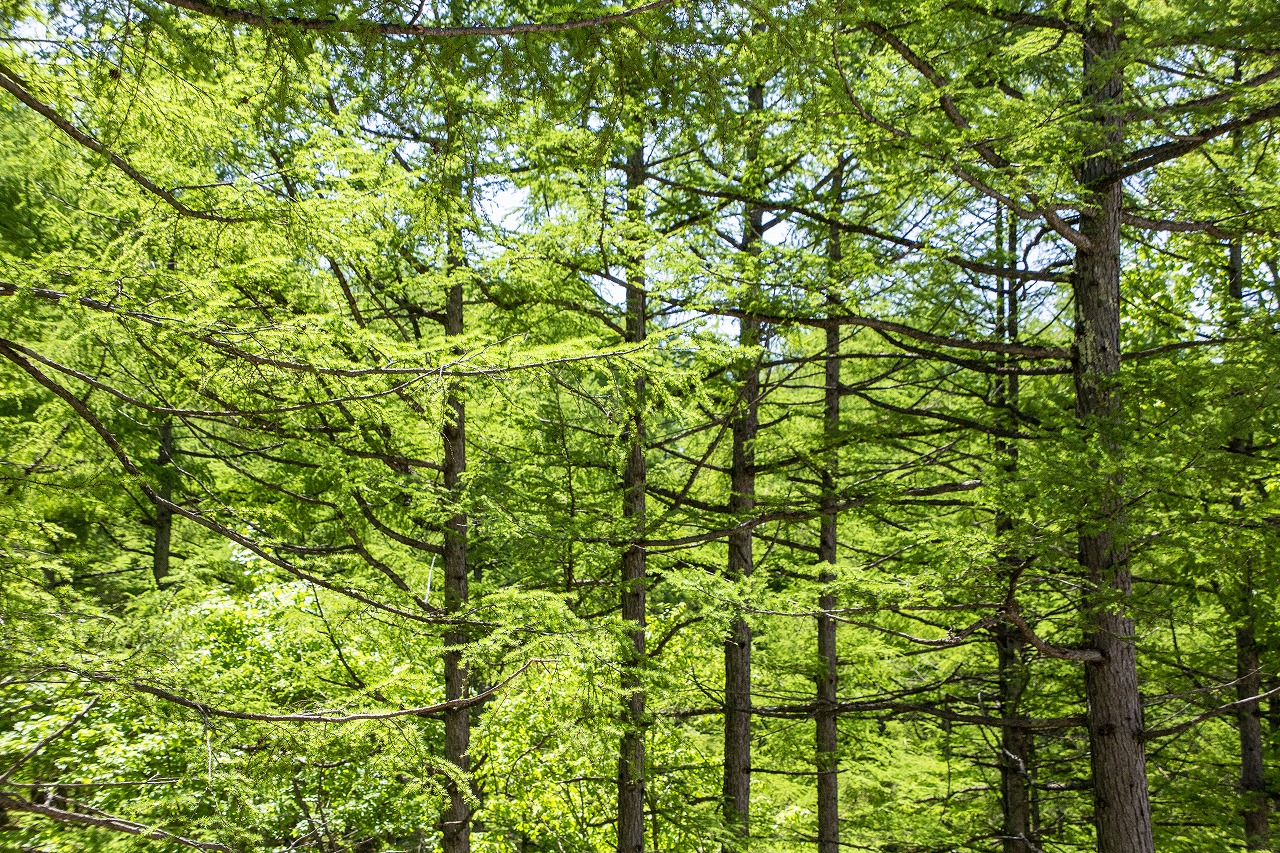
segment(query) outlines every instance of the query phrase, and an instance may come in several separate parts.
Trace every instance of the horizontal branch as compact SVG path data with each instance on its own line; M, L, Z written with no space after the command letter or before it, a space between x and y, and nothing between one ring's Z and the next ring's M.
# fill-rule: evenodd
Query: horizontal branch
M171 833L133 821L107 814L93 815L61 809L50 805L32 802L0 792L0 809L41 815L59 823L105 829L153 840L175 843L188 847L213 853L236 853L235 849L219 843L199 841Z
M335 18L320 18L267 14L199 0L162 0L172 6L224 21L258 27L289 27L309 31L432 38L503 36L561 32L606 26L624 21L641 14L671 5L675 0L657 0L617 13L561 22L545 23L526 23L492 26L431 26L404 22L346 21Z
M1280 694L1280 686L1260 694L1221 705L1204 712L1189 720L1177 725L1144 733L1144 739L1149 740L1176 735L1188 730L1209 719L1226 714L1236 709Z
M756 715L775 718L806 718L814 716L821 710L829 709L839 713L865 713L880 712L921 713L954 723L989 726L998 728L1042 731L1081 727L1086 721L1083 715L1051 718L1008 718L958 712L924 703L910 703L892 700L871 700L867 701L845 701L826 706L816 701L791 705L757 706L751 710ZM713 716L723 714L723 706L701 708L679 709L658 713L662 715L681 719L701 716Z
M1041 347L1021 344L974 340L932 333L900 323L854 314L839 314L823 317L782 316L727 308L706 309L708 313L778 325L792 324L817 328L838 328L844 326L863 327L899 335L907 338L936 346L1037 359L1069 360L1071 356L1070 350L1056 347Z
M377 711L342 714L317 713L277 714L234 711L215 707L140 681L123 679L101 673L76 673L91 680L107 683L118 683L163 700L198 712L203 716L259 722L280 722L336 724L360 721L376 721L408 716L430 717L483 703L511 683L536 663L546 663L547 659L533 658L501 682L471 697L451 700L433 705L387 711Z
M645 548L668 548L699 544L726 538L733 533L747 531L764 524L781 521L806 521L826 515L833 515L845 510L869 504L874 496L863 496L836 502L832 505L803 510L786 510L769 512L744 520L737 524L697 534L668 539L648 539L635 543ZM910 497L928 496L946 493L971 491L980 487L983 481L974 479L955 483L907 489L901 494ZM887 501L893 499L885 495Z

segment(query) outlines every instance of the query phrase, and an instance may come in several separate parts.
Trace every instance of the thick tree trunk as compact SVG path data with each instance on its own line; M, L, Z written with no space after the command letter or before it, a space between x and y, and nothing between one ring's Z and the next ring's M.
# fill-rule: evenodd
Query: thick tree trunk
M1144 745L1144 723L1136 661L1135 626L1127 611L1132 589L1127 542L1117 536L1125 521L1119 475L1104 478L1086 498L1094 517L1080 532L1078 558L1089 586L1084 603L1091 644L1101 659L1085 664L1085 685L1098 853L1154 853ZM1081 208L1079 231L1089 243L1077 250L1072 278L1075 305L1074 372L1077 415L1108 452L1116 449L1121 416L1115 381L1120 368L1120 234L1123 187L1115 172L1114 152L1124 140L1120 108L1123 74L1117 60L1121 42L1116 20L1104 20L1091 9L1084 32L1084 99L1103 135L1081 167L1081 182L1087 197Z
M643 407L646 391L646 377L640 371L634 381L634 410L629 427L629 451L623 475L623 515L635 540L624 549L621 562L621 603L623 620L629 624L630 643L623 651L621 685L624 697L623 719L624 733L621 739L618 767L617 853L643 853L645 831L645 786L646 762L644 736L645 695L642 678L646 649L646 553L641 541L645 537L647 480ZM647 305L642 256L633 258L627 271L626 297L627 301L626 336L628 342L639 343L646 339ZM643 202L638 196L643 186L645 165L642 147L637 147L629 156L627 174L628 208L633 214L643 210Z
M443 478L448 497L456 508L446 523L443 559L445 582L445 611L451 614L459 614L465 609L469 596L467 562L468 519L461 509L462 478L466 467L465 429L465 405L459 390L451 387L446 398L446 419L442 429L444 442ZM450 780L446 785L449 799L443 825L444 853L466 853L470 850L471 808L468 784ZM451 701L467 697L469 676L463 661L463 652L468 637L464 628L454 626L446 633L444 662L446 699ZM470 772L470 709L463 707L445 712L445 757L462 775ZM455 279L449 290L445 314L445 333L451 338L463 333L463 292L461 283ZM460 264L460 246L454 245L455 235L451 234L450 267L455 270Z
M1090 643L1101 659L1085 664L1085 685L1098 853L1154 853L1144 745L1144 723L1136 661L1135 627L1126 610L1133 591L1126 542L1116 536L1125 519L1118 474L1103 479L1092 494L1084 496L1093 510L1093 519L1080 532L1078 558L1091 591L1084 600ZM1085 98L1104 134L1103 146L1095 149L1082 166L1082 183L1089 196L1082 208L1079 229L1089 245L1077 249L1072 280L1075 303L1074 373L1077 414L1088 429L1097 432L1100 446L1115 451L1120 414L1115 382L1120 366L1120 234L1122 198L1122 182L1112 177L1115 167L1112 152L1122 141L1122 123L1117 111L1124 77L1115 64L1121 41L1114 21L1090 21L1083 34Z
M751 627L742 616L737 616L731 624L724 648L725 680L724 716L723 811L726 825L736 841L725 845L727 850L741 848L749 835L750 823L752 683L751 666L752 638ZM737 519L749 516L755 508L755 442L758 429L758 403L760 391L758 359L754 351L759 344L761 328L757 320L743 318L740 322L739 346L748 353L741 362L744 373L740 387L737 413L732 426L732 446L730 510ZM727 576L733 582L749 577L754 569L752 528L733 530L728 537ZM742 242L742 250L752 258L759 254L764 210L750 203L746 208ZM754 85L748 88L749 109L754 112L763 108L763 86ZM751 279L757 272L752 267L747 274L749 278L744 308L750 309L757 286ZM748 153L748 169L756 155L754 143Z
M171 545L173 518L172 510L166 504L157 504L154 537L152 573L157 587L164 588L167 584L167 577L170 571ZM158 463L161 467L161 473L157 483L157 495L165 501L171 502L173 497L172 483L173 479L172 463L174 450L172 421L167 419L159 426L159 442Z
M839 832L837 696L838 686L836 636L836 623L831 614L837 600L829 588L835 579L834 567L837 561L836 466L834 458L840 415L840 331L833 327L826 329L824 355L824 439L832 459L822 472L823 492L819 537L819 614L817 621L818 670L816 679L815 746L817 781L817 853L839 853ZM833 227L829 235L829 253L835 269L842 258L839 230ZM839 169L833 181L833 190L838 204L843 187L843 172ZM828 297L828 304L835 304L834 299Z

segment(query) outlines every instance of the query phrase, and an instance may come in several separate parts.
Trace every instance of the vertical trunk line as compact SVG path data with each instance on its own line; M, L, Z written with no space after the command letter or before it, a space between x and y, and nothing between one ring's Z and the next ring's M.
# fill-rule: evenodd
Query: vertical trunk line
M1032 732L1020 726L1008 725L1001 727L999 765L1001 777L1002 835L1002 853L1032 853L1033 828L1031 793ZM1026 642L1021 632L1011 625L1003 622L996 630L999 693L1001 718L1010 724L1021 721L1021 698L1029 683L1024 657ZM1003 343L1015 343L1018 335L1018 279L1012 275L996 277L996 333ZM996 255L1000 266L1016 271L1017 218L1009 215L1006 230L1002 206L997 202L995 216ZM1013 428L1017 428L1018 382L1016 373L997 378L994 399L997 405L1008 409L1007 423ZM1018 446L1011 441L996 438L995 447L998 464L1011 474L1017 470ZM1013 521L1005 512L996 512L995 523L997 539L1005 538L1013 529ZM1003 558L1002 570L1013 576L1020 570L1017 556ZM1013 360L1002 357L997 360L1000 365L1013 364Z
M618 853L644 853L646 763L644 733L646 695L643 688L642 674L646 653L646 553L641 543L645 535L647 475L645 453L646 438L643 409L646 392L646 376L639 371L634 380L634 411L631 416L628 455L623 475L623 516L634 539L624 550L621 559L621 597L622 619L629 624L629 644L623 651L621 686L624 698L623 719L624 732L621 738L617 779L618 796L617 843ZM642 343L646 337L647 305L642 254L638 253L629 260L626 279L626 338L629 343ZM646 166L642 144L629 154L627 166L627 210L630 217L643 217L644 203L640 195L644 186Z
M1244 802L1243 813L1245 844L1247 850L1270 850L1268 811L1268 799L1266 790L1260 701L1254 700L1243 704L1236 710L1241 753L1240 784ZM1241 701L1258 696L1262 691L1259 651L1254 632L1253 614L1251 609L1245 625L1236 631L1237 661L1237 697Z
M1269 804L1265 781L1265 765L1261 719L1261 704L1259 700L1248 701L1262 692L1261 661L1255 632L1256 611L1253 599L1254 582L1246 554L1245 574L1242 599L1243 623L1236 631L1237 671L1237 699L1243 703L1236 712L1240 750L1240 787L1243 800L1242 817L1246 850L1269 850ZM1236 237L1228 243L1228 327L1235 327L1243 307L1243 248L1240 240ZM1233 439L1233 449L1245 453L1252 453L1252 440L1246 437ZM1232 500L1236 511L1242 508L1242 500L1238 496ZM1233 139L1234 146L1239 150L1240 140L1238 132ZM1238 65L1235 76L1240 77Z
M1077 557L1089 585L1083 600L1091 646L1101 653L1100 661L1085 663L1085 688L1098 853L1154 853L1144 742L1144 723L1137 669L1135 625L1126 612L1133 592L1127 543L1119 533L1125 522L1120 474L1104 477L1096 493L1088 497L1096 522L1080 530ZM1119 65L1120 35L1114 8L1104 21L1094 5L1087 10L1083 38L1083 99L1103 137L1088 153L1081 170L1081 185L1087 197L1082 205L1079 228L1089 244L1077 250L1072 278L1075 303L1074 376L1077 415L1105 452L1116 452L1121 415L1116 380L1120 367L1120 235L1123 186L1115 176L1114 153L1123 142L1123 121L1119 114L1124 75Z
M731 837L724 846L726 851L741 849L750 835L752 679L751 666L752 630L740 614L733 619L724 647L725 685L724 714L723 815ZM732 450L729 506L734 518L747 518L755 509L755 443L759 426L758 407L760 392L759 358L755 351L761 341L761 323L753 318L740 319L739 345L744 354L740 360L742 375L737 412L732 427ZM753 310L759 287L754 260L759 254L763 228L763 210L759 205L746 204L741 248L749 259L743 309ZM754 570L753 531L749 527L729 533L726 576L733 582L749 577ZM747 88L749 120L763 109L763 86L755 83ZM747 129L752 138L747 151L747 174L753 176L758 156L757 128Z
M466 468L465 427L465 402L456 384L451 385L446 396L445 419L442 429L444 446L443 479L448 498L455 508L445 525L443 564L445 579L445 611L454 616L466 608L469 597L467 562L468 519L461 507L463 478ZM449 801L443 825L443 853L467 853L470 849L471 817L471 794L468 784L451 779L446 784ZM463 288L459 273L462 266L461 235L456 227L451 226L448 234L447 265L451 280L445 311L445 335L455 339L463 334ZM444 659L446 700L452 701L467 698L470 675L462 659L468 638L465 628L453 625L446 633ZM470 773L470 708L462 707L445 711L445 757L463 776Z
M832 326L825 331L824 369L823 435L830 461L822 471L822 511L819 534L819 614L817 622L818 671L816 681L815 746L817 793L817 853L839 853L839 837L837 694L838 690L836 623L831 613L836 606L836 598L831 589L837 557L836 479L838 474L834 448L838 438L840 407L840 329ZM834 225L829 232L829 255L833 275L837 274L842 255L840 232ZM843 189L843 167L839 166L833 179L833 193L838 207ZM834 305L836 300L828 293L827 304Z
M1031 843L1034 832L1032 817L1031 782L1032 739L1030 730L1016 725L1008 725L1001 728L1001 753L1000 760L1002 809L1003 813L1002 846L1004 853L1033 853ZM996 640L998 655L1001 719L1011 723L1022 722L1021 697L1030 682L1024 661L1025 639L1017 629L1005 623L997 628Z

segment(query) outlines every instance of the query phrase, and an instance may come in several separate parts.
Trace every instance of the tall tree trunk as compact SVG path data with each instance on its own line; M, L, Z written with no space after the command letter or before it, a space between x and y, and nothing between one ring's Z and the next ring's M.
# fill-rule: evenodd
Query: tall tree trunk
M1000 703L1002 720L1013 724L1001 728L1001 754L1000 759L1002 811L1002 848L1005 853L1033 853L1031 842L1034 832L1031 795L1031 760L1032 752L1031 731L1015 724L1024 720L1021 711L1021 698L1029 682L1023 656L1026 641L1019 630L1003 623L997 630L996 644L998 653Z
M834 326L826 328L824 355L824 442L831 460L822 471L823 494L819 536L819 614L817 620L818 671L816 681L815 743L817 795L817 853L839 853L839 837L837 694L838 686L836 636L836 623L831 613L837 602L830 585L835 581L834 567L837 560L837 513L835 446L839 428L840 406L840 329ZM832 274L837 276L842 254L839 229L832 227L829 236L829 254L833 266ZM833 192L838 206L843 188L843 169L839 167L833 181ZM829 295L827 304L836 305L836 300Z
M1253 596L1254 582L1246 554L1243 600L1243 624L1236 630L1237 672L1237 698L1242 704L1236 709L1240 750L1240 788L1244 800L1242 816L1246 850L1269 850L1269 803L1265 785L1265 770L1260 701L1252 699L1262 693L1261 662L1255 633L1256 613ZM1228 326L1234 326L1243 303L1243 254L1241 241L1234 239L1228 244ZM1247 438L1233 440L1233 449L1245 453L1251 453L1251 439ZM1232 502L1238 511L1244 506L1241 498L1237 496ZM1238 133L1234 143L1239 147Z
M167 578L170 568L172 528L173 524L172 511L166 503L157 503L156 508L152 572L157 587L164 588L167 584ZM157 461L161 469L157 484L157 495L166 502L171 502L173 497L173 474L172 465L174 449L172 419L165 419L159 427L159 449Z
M1085 687L1098 853L1154 853L1144 745L1144 723L1136 661L1135 626L1127 612L1132 586L1127 543L1116 534L1123 527L1124 513L1119 474L1102 479L1094 494L1086 496L1095 516L1078 537L1078 559L1090 588L1083 600L1091 643L1101 659L1085 663ZM1088 429L1097 429L1100 446L1116 452L1121 414L1115 382L1120 366L1120 233L1123 192L1113 157L1122 140L1123 123L1118 110L1124 77L1117 61L1121 41L1116 20L1095 20L1096 10L1091 10L1083 33L1085 102L1103 133L1102 145L1094 147L1082 166L1082 185L1089 197L1082 203L1079 230L1089 243L1077 249L1072 277L1075 304L1074 375L1077 414Z
M1246 850L1269 850L1268 798L1265 787L1263 745L1260 701L1245 701L1262 693L1259 652L1254 633L1252 612L1246 625L1238 629L1236 635L1237 657L1237 697L1243 704L1237 709L1237 718L1241 753L1240 784L1245 801L1243 815Z
M462 508L462 480L466 467L465 426L465 404L459 389L451 385L446 397L445 421L442 430L444 447L443 474L445 489L454 509L446 523L442 564L445 577L445 611L457 615L465 609L469 596L467 561L468 518ZM450 780L446 786L449 799L443 826L444 853L466 853L470 850L471 810L469 783ZM445 635L444 667L446 700L458 700L467 697L469 674L462 658L468 637L464 627L454 625ZM458 274L462 265L461 234L450 227L447 263L451 278L445 313L445 332L447 337L457 337L463 334L463 286ZM463 776L470 772L470 708L462 707L445 711L445 757Z
M1030 680L1024 662L1025 638L1014 626L1005 623L997 627L996 638L1001 719L1010 724L1001 727L999 766L1001 775L1002 853L1032 853L1033 824L1031 794L1032 731L1015 724L1022 720L1021 698ZM996 335L1005 343L1017 342L1019 321L1018 280L1012 276L996 279ZM1011 214L1005 229L1002 205L996 205L995 224L997 257L1001 266L1015 269L1017 253L1017 220ZM1017 373L998 378L994 396L996 404L1009 408L1008 424L1015 429L1019 390ZM1018 447L1011 441L996 439L997 462L1011 474L1017 469ZM998 512L995 521L997 538L1007 537L1013 531L1013 521L1006 513ZM1007 557L1005 561L1007 570L1012 573L1018 571L1017 557Z
M621 604L623 620L629 624L630 645L623 653L621 683L624 698L623 719L624 732L621 739L617 779L618 799L617 822L617 853L643 853L645 831L645 783L646 763L644 735L645 695L642 676L646 653L646 553L642 544L646 531L646 489L645 430L643 408L646 391L646 378L641 370L634 379L634 409L629 426L629 451L623 474L623 516L634 539L623 551L621 563ZM626 340L631 343L642 343L646 337L647 305L642 255L637 254L628 265L626 287ZM639 146L629 154L627 169L628 213L634 217L642 216L644 203L640 196L644 183L645 167L643 148Z
M723 812L726 825L734 839L725 849L740 849L750 833L752 680L751 669L752 635L750 626L740 614L733 619L724 648L725 682L724 713ZM747 518L755 508L755 443L759 424L758 407L760 391L759 360L755 350L760 345L761 327L758 320L744 318L740 320L739 346L746 354L741 358L742 377L737 412L732 427L732 446L730 509L735 518ZM750 576L754 570L752 528L736 529L728 536L727 577L734 582ZM757 204L746 205L741 249L753 259L759 255L763 226L763 209ZM751 311L758 288L755 265L748 268L743 308ZM749 112L756 113L763 109L763 85L748 86ZM756 169L757 146L753 141L748 147L748 173Z

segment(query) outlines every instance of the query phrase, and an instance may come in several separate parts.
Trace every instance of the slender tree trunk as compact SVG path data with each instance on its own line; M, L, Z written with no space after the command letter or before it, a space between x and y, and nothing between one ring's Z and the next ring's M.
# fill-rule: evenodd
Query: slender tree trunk
M152 572L157 587L164 588L167 584L167 579L170 569L172 526L173 526L172 511L166 504L156 504L156 513ZM173 497L172 482L173 478L172 465L174 451L172 421L167 419L159 426L159 441L158 464L162 467L157 484L157 495L165 501L171 502Z
M836 605L836 599L830 588L835 579L834 567L837 560L837 514L835 445L839 428L840 406L840 330L831 326L825 332L824 387L824 439L832 461L822 471L823 493L819 537L819 615L817 619L818 672L816 681L815 746L817 781L817 853L839 853L839 834L837 695L838 686L836 636L836 623L831 614ZM833 227L829 235L829 252L835 276L842 257L839 229ZM838 205L843 186L843 170L838 170L833 182L833 191ZM834 305L836 301L829 296L828 303Z
M836 635L836 623L831 614L837 602L830 588L835 579L834 567L837 559L837 526L834 464L823 472L823 512L820 525L819 560L822 565L819 575L820 592L817 625L818 664L817 689L817 709L815 715L815 742L816 746L818 853L837 853L839 846L837 693L838 685ZM839 420L839 329L827 328L826 335L824 413L824 430L829 444L834 442Z
M1243 813L1246 850L1269 850L1268 800L1265 787L1263 745L1260 701L1244 702L1237 710L1237 717L1241 754L1240 785L1245 800ZM1246 625L1238 629L1236 635L1237 657L1237 697L1242 702L1262 693L1259 652L1251 618Z
M644 736L645 695L642 676L646 653L646 553L641 543L645 535L646 517L646 489L645 430L643 408L646 391L646 377L639 371L634 381L634 410L629 427L629 452L623 475L623 515L635 540L624 549L621 562L621 603L623 620L629 624L630 643L623 654L621 684L624 697L623 719L624 731L620 744L617 783L618 794L617 843L618 853L642 853L645 845L645 784L646 762ZM626 340L638 344L646 338L647 304L642 256L635 256L628 266L626 288ZM629 155L627 171L628 211L633 215L643 215L643 201L639 196L643 188L645 168L643 149L639 146Z
M446 490L455 510L446 522L442 563L445 577L445 611L457 615L465 609L469 596L467 561L468 518L461 507L463 477L466 467L465 426L465 403L457 386L449 388L446 398L446 416L442 431L444 443L443 477ZM469 783L450 780L446 786L449 799L443 826L444 853L466 853L470 850L471 810ZM446 700L464 699L468 693L469 674L462 658L468 637L465 628L456 625L446 632L444 661ZM470 774L470 708L463 707L445 711L445 758L462 774ZM453 279L448 292L445 314L445 332L447 337L457 337L463 334L463 287L457 274L462 265L461 235L454 229L450 229L447 264Z
M1136 661L1135 626L1126 609L1133 592L1127 543L1118 533L1125 522L1119 475L1110 475L1087 498L1095 519L1080 532L1078 558L1090 587L1084 602L1091 644L1102 659L1085 664L1085 685L1098 853L1154 853L1144 745L1144 723ZM1081 211L1079 230L1089 244L1077 249L1072 280L1075 303L1074 376L1077 414L1088 429L1097 430L1100 446L1115 452L1121 416L1115 382L1120 366L1120 222L1123 195L1112 152L1121 145L1123 125L1118 111L1124 76L1116 64L1121 42L1116 20L1095 20L1091 13L1083 33L1085 101L1103 132L1103 145L1094 149L1082 167L1082 184L1089 196Z
M1240 748L1240 787L1244 801L1242 817L1246 850L1269 850L1269 802L1265 786L1265 771L1260 700L1248 701L1262 693L1261 663L1255 632L1256 614L1253 600L1254 582L1246 554L1243 600L1243 625L1236 630L1237 670L1237 697L1243 704L1236 710ZM1236 238L1228 244L1228 325L1234 325L1243 301L1243 255L1241 242ZM1250 453L1251 440L1246 437L1232 442L1240 452ZM1244 502L1238 497L1232 501L1238 511ZM1235 141L1239 147L1238 134Z
M1031 791L1031 731L1020 726L1004 726L1001 730L1001 752L1000 761L1003 822L1002 829L1002 848L1005 853L1034 853L1030 841L1033 835ZM999 666L999 686L1001 717L1004 721L1015 723L1023 719L1020 708L1021 698L1029 682L1023 657L1025 638L1012 625L1002 624L997 630L997 646Z
M724 648L725 680L724 717L723 810L726 825L736 841L725 845L726 850L741 849L750 833L752 680L751 669L752 635L750 624L740 615L733 620ZM760 344L761 328L758 320L743 318L740 322L739 346L746 353L741 362L743 372L737 411L732 427L732 446L730 509L736 518L745 518L753 512L755 505L755 443L758 429L759 371L755 349ZM732 531L728 538L727 577L734 582L749 577L753 571L753 530L747 528ZM747 204L742 241L742 250L752 258L759 255L764 211L757 205ZM763 86L753 85L748 88L749 111L758 113L763 107ZM751 309L758 287L754 280L757 272L752 266L747 272L748 280L744 308ZM755 169L756 144L749 145L747 169Z
M1014 724L1001 727L999 764L1001 775L1002 853L1032 853L1031 841L1034 830L1032 818L1031 779L1032 732ZM1022 720L1021 699L1030 681L1024 659L1025 639L1019 630L1007 623L999 626L996 637L1001 718L1007 722L1016 723ZM1017 279L1011 276L996 278L996 335L1007 344L1017 342L1019 321ZM997 258L1002 259L1001 266L1016 268L1017 220L1011 215L1005 229L1002 206L997 204L995 220ZM1011 412L1006 422L1016 430L1017 422L1012 413L1017 410L1019 390L1017 373L1012 373L998 379L994 396L997 405L1007 406ZM997 439L995 446L997 461L1011 474L1017 470L1018 448L1014 442ZM1013 521L1006 513L998 512L995 521L997 538L1007 537L1013 531ZM1017 557L1007 557L1004 562L1009 573L1018 572Z

